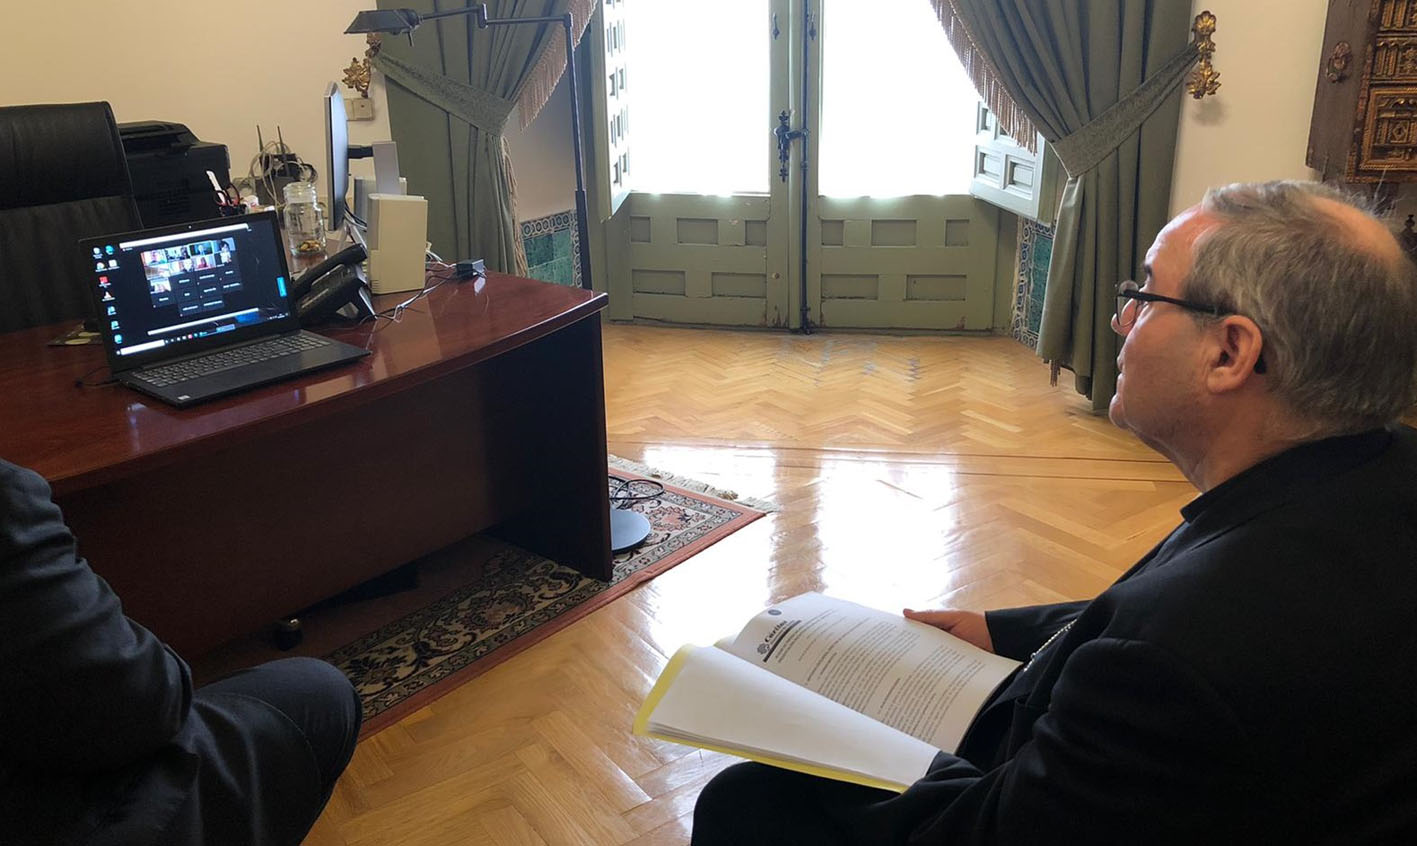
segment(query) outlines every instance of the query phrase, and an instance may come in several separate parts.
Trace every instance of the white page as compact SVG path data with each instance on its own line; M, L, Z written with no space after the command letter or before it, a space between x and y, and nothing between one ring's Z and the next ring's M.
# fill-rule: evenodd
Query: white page
M717 648L685 646L679 653L688 653L683 666L649 716L649 731L661 737L694 740L742 749L745 753L844 770L906 787L924 775L939 749L790 683Z
M728 647L729 652L786 679L946 751L954 751L984 700L1019 663L981 650L934 627L893 614L815 593L804 593L765 610L753 618Z

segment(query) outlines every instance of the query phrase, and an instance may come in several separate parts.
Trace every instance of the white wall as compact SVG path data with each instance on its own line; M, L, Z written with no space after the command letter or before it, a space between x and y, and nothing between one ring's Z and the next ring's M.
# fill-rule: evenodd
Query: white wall
M233 177L244 175L257 151L257 125L268 142L275 139L278 127L286 143L318 169L324 182L323 91L329 81L339 81L352 58L363 56L364 37L342 34L357 11L375 7L372 0L136 0L45 0L4 4L8 38L0 56L0 100L4 105L108 100L118 121L159 120L186 124L202 141L227 144ZM382 84L370 91L375 104L375 119L349 123L351 144L390 138ZM352 167L358 175L373 175L370 161L358 161ZM344 87L346 98L359 96Z
M1183 101L1170 206L1175 213L1199 201L1207 187L1238 181L1317 177L1304 163L1327 8L1327 0L1194 0L1193 14L1207 8L1217 16L1215 67L1221 74L1219 94L1196 101L1186 96Z
M520 220L530 220L574 209L574 192L575 184L571 132L570 105L567 78L564 74L548 101L532 123L524 130L520 129L520 117L514 113L509 122L506 135L512 158L517 197L517 212ZM580 105L583 111L588 108L587 91L581 90Z

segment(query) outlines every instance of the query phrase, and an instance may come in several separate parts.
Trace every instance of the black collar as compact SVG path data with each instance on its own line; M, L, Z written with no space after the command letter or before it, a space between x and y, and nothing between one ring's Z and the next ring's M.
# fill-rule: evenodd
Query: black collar
M1365 463L1388 449L1399 432L1393 427L1304 443L1254 465L1193 500L1180 510L1192 534L1218 530L1241 523L1262 512L1272 509L1305 490ZM1411 436L1413 431L1402 426L1404 436Z

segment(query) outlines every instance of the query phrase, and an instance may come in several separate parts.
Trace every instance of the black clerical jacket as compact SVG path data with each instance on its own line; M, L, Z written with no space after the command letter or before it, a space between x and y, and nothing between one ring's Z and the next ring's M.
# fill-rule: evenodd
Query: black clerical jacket
M1090 602L992 612L987 619L997 652L1028 662L995 695L969 728L958 755L940 754L927 777L902 795L873 804L847 823L861 842L974 843L1417 843L1417 433L1402 427L1306 444L1260 464L1196 499L1183 510L1184 523L1108 590Z

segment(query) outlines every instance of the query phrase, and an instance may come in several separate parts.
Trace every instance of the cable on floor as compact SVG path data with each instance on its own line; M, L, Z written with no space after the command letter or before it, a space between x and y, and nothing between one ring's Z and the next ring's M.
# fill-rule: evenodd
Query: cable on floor
M610 494L611 505L615 508L626 508L637 503L655 500L661 497L664 492L664 485L657 481L646 479L624 479L611 475L608 480L619 485Z

